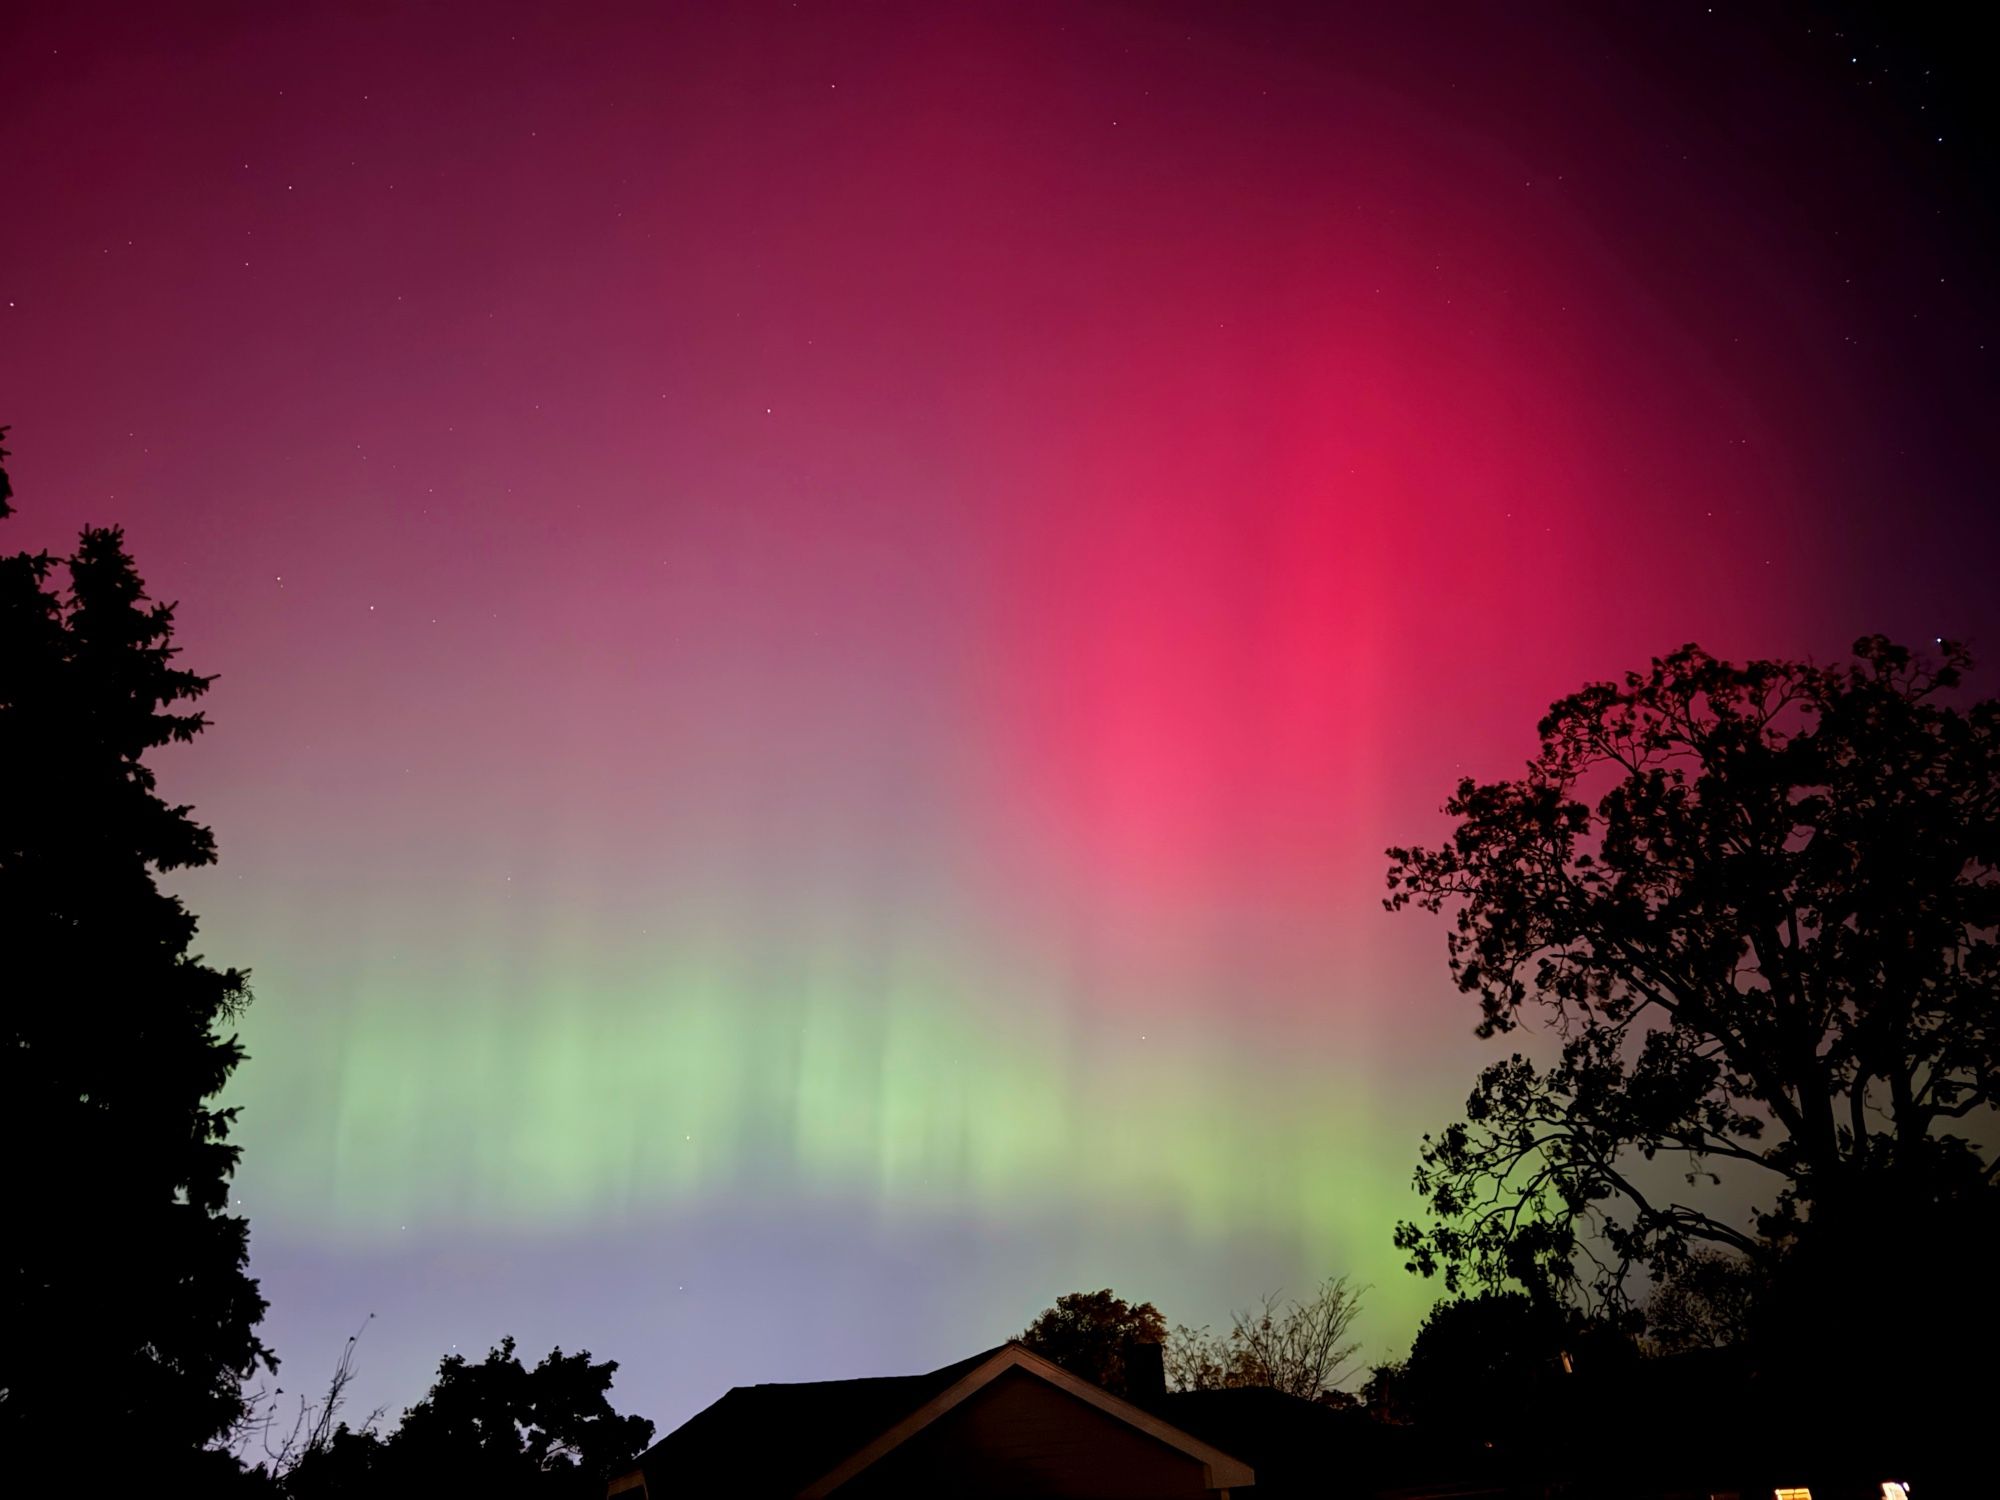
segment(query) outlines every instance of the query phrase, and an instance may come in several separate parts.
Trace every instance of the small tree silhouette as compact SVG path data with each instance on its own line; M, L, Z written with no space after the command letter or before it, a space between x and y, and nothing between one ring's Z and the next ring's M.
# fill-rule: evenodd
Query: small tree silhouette
M1130 1304L1107 1288L1098 1291L1065 1294L1036 1317L1020 1335L1020 1342L1068 1371L1116 1393L1127 1394L1124 1350L1129 1343L1165 1343L1167 1331L1163 1317L1150 1302Z
M1167 1350L1168 1375L1177 1389L1194 1390L1234 1387L1270 1387L1307 1400L1326 1400L1350 1372L1360 1342L1348 1337L1366 1289L1355 1289L1345 1277L1326 1280L1310 1300L1287 1302L1277 1293L1266 1295L1256 1311L1233 1313L1230 1334L1220 1337L1203 1328L1177 1327Z

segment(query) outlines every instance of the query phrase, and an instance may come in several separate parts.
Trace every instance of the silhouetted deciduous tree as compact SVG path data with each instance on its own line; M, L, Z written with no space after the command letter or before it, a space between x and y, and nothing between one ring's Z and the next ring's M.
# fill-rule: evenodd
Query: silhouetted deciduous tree
M1404 1425L1412 1419L1406 1392L1406 1361L1396 1360L1373 1366L1360 1390L1360 1403L1372 1419L1391 1425Z
M246 1395L246 1409L239 1427L232 1435L227 1447L246 1465L255 1462L257 1474L283 1479L308 1464L323 1464L337 1445L368 1444L386 1409L378 1408L354 1428L341 1417L356 1370L355 1364L360 1331L347 1339L322 1397L300 1396L290 1424L284 1426L280 1414L281 1387L269 1393L261 1390Z
M1286 1302L1277 1294L1266 1295L1256 1312L1235 1312L1228 1336L1215 1335L1207 1328L1178 1327L1166 1349L1168 1376L1177 1390L1198 1390L1234 1387L1269 1387L1306 1400L1327 1401L1347 1372L1360 1343L1347 1337L1360 1308L1361 1290L1352 1287L1346 1278L1327 1279L1310 1300Z
M1397 1231L1415 1269L1460 1285L1561 1285L1579 1277L1612 1303L1624 1298L1629 1266L1670 1273L1695 1245L1721 1246L1769 1264L1802 1235L1936 1243L1938 1209L1988 1195L1995 1173L1978 1141L2000 1100L2000 703L1952 703L1969 657L1951 642L1931 661L1872 636L1846 665L1719 661L1690 646L1617 683L1595 684L1556 704L1540 726L1541 750L1520 778L1485 785L1466 779L1445 807L1457 825L1442 847L1391 850L1389 907L1454 908L1450 964L1459 987L1481 1000L1480 1035L1504 1034L1534 1015L1552 1026L1558 1051L1544 1064L1518 1053L1485 1069L1460 1121L1426 1142L1417 1180L1434 1218ZM1737 1222L1697 1189L1726 1164L1761 1184L1757 1223ZM1656 1157L1676 1163L1680 1177L1644 1167Z
M1573 1371L1565 1363L1568 1319L1564 1309L1517 1292L1489 1293L1439 1303L1421 1325L1396 1383L1398 1396L1416 1423L1436 1431L1489 1443L1518 1443L1529 1429L1541 1426L1552 1389Z
M1754 1306L1764 1278L1757 1264L1740 1255L1721 1250L1699 1249L1690 1252L1660 1283L1645 1306L1647 1343L1656 1354L1673 1354L1735 1347L1746 1343L1751 1333Z
M1151 1302L1130 1304L1107 1288L1094 1292L1065 1294L1033 1320L1020 1336L1021 1343L1070 1372L1119 1394L1127 1393L1124 1350L1129 1343L1164 1343L1168 1332L1163 1318Z
M457 1493L549 1500L600 1500L608 1479L650 1443L654 1426L648 1419L616 1413L607 1396L618 1365L611 1361L593 1363L588 1351L567 1355L557 1348L531 1369L523 1366L509 1337L476 1364L455 1353L441 1361L435 1384L385 1438L368 1425L356 1430L340 1424L282 1468L278 1485L291 1500L341 1500L364 1496L409 1496ZM339 1375L324 1409L337 1410Z
M213 1102L244 1053L227 1027L250 998L244 972L211 967L191 950L196 920L156 876L214 862L210 831L158 795L146 756L167 743L191 741L207 723L199 713L172 710L202 695L211 680L176 667L172 607L149 600L118 530L87 528L69 558L20 553L0 557L0 1002L0 1135L8 1155L8 1200L15 1219L0 1254L0 1438L9 1454L67 1453L83 1464L106 1443L145 1457L149 1485L177 1477L242 1414L241 1380L271 1355L254 1333L265 1305L247 1272L247 1221L226 1211L238 1148L227 1141L234 1112ZM0 467L0 516L11 492Z

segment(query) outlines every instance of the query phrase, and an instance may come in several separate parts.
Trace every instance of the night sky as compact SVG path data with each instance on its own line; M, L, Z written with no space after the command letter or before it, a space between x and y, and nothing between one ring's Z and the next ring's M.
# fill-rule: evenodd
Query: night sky
M2000 666L1991 149L1967 36L1793 6L557 5L5 6L0 391L20 509L0 545L61 547L81 523L121 523L194 668L219 673L205 739L161 758L165 789L216 828L221 864L183 879L211 960L253 968L238 1181L288 1388L308 1389L370 1313L354 1408L414 1400L439 1356L514 1335L621 1360L616 1402L670 1425L736 1382L912 1372L999 1341L1063 1291L1110 1285L1191 1324L1339 1272L1368 1283L1367 1354L1399 1354L1432 1298L1390 1244L1422 1132L1453 1117L1485 1052L1447 975L1441 924L1380 911L1385 845L1436 838L1452 781L1516 769L1551 698L1693 639L1724 655L1836 654L1862 632L1967 638Z

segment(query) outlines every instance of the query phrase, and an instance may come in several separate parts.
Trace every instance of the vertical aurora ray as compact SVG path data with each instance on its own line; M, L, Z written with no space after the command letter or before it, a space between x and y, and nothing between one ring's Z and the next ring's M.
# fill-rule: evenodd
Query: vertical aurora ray
M473 989L456 1005L435 991L414 998L364 973L341 1011L341 1035L282 1052L250 1035L273 1062L244 1097L251 1110L276 1116L317 1084L330 1087L332 1117L319 1135L282 1143L283 1176L253 1175L266 1208L302 1232L365 1240L393 1237L413 1222L429 1232L594 1223L747 1186L922 1204L993 1216L1059 1202L1102 1216L1165 1210L1198 1236L1296 1233L1303 1210L1317 1242L1331 1229L1366 1234L1345 1143L1365 1134L1381 1103L1369 1090L1328 1102L1322 1062L1256 1056L1242 1069L1242 1039L1226 1021L1198 1014L1095 1025L1057 977L958 947L949 956L909 942L890 955L835 948L744 963L742 949L669 933L636 990L590 975L582 955L568 954L544 977L514 980L528 1003Z

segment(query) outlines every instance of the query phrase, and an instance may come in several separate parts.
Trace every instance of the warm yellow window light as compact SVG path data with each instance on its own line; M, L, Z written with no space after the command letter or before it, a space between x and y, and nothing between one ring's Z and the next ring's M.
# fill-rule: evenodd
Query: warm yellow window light
M1779 1487L1774 1492L1774 1500L1812 1500L1810 1488L1803 1486L1796 1487Z

